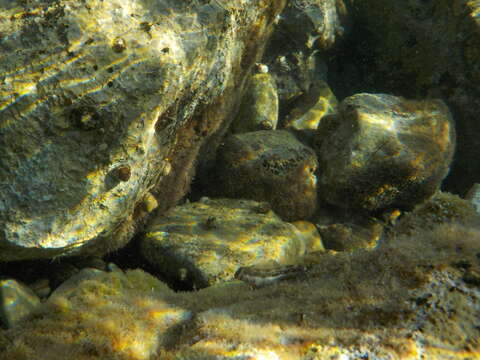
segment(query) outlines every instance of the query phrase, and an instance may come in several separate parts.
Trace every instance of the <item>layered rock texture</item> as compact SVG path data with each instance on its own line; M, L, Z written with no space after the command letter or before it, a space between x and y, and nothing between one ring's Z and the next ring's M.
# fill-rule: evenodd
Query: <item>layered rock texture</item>
M135 211L136 207L149 208L141 203L152 192L161 199L160 209L168 208L184 195L194 171L192 165L202 145L209 143L212 150L231 119L226 117L239 102L245 76L260 56L274 19L284 5L284 1L236 2L114 0L110 1L89 0L80 2L44 0L35 2L15 1L1 2L0 41L0 188L0 260L57 256L69 252L83 253L92 252L99 253L122 245L131 237L135 224L140 221L145 211Z

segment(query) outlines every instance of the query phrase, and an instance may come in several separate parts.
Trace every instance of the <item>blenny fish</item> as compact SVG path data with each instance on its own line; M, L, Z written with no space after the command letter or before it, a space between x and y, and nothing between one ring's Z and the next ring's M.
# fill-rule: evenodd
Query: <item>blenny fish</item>
M256 266L240 267L235 274L235 279L240 280L248 284L254 288L259 288L280 282L280 281L299 278L304 276L307 270L305 266L295 265L271 265L267 266Z

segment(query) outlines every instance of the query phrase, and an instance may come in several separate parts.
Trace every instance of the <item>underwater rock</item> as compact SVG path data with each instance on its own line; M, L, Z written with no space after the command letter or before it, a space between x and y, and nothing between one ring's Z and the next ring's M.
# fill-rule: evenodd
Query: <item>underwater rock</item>
M251 76L250 83L242 100L239 112L236 117L232 125L233 133L241 133L262 130L275 130L278 122L278 99L276 87L274 80L268 72L259 72Z
M327 76L327 68L324 60L318 51L311 53L302 49L284 49L280 47L273 49L269 49L270 52L265 55L268 61L270 72L275 80L279 99L280 123L284 114L290 112L290 107L295 105L296 101L304 96L309 94L309 89L313 88L315 83L320 80L326 80Z
M42 299L46 298L50 295L52 291L49 279L47 278L41 278L28 285L31 290L40 298Z
M340 73L335 83L344 88L337 93L352 94L369 89L419 98L440 98L448 104L457 124L457 152L449 175L445 180L443 185L446 190L464 195L474 182L480 182L480 147L478 141L480 130L478 115L480 104L480 7L479 1L431 1L363 0L356 1L352 13L357 27L348 46L347 55L340 56L335 59ZM354 73L365 73L363 77L356 77Z
M320 122L323 117L329 114L335 113L337 110L338 102L335 96L326 82L322 80L318 80L312 87L312 89L305 96L301 98L301 102L291 111L284 123L284 127L291 127L298 130L307 129L317 129Z
M86 268L81 270L67 279L63 282L54 290L50 296L50 301L57 297L68 297L72 293L76 291L76 290L82 282L87 280L94 279L101 275L107 272L97 269L90 268Z
M326 24L329 20L330 12L326 17L318 16L322 12L320 8L331 8L333 1L323 1L313 0L305 7L297 6L296 1L290 1L284 11L276 20L276 25L262 61L267 64L270 72L276 83L280 106L280 114L281 118L288 114L297 98L309 94L319 80L327 81L327 70L325 57L320 50L312 47L312 42L328 33ZM314 30L308 17L311 10L316 14L318 22ZM320 33L316 32L317 27Z
M279 100L279 122L281 127L287 127L292 120L302 115L317 102L320 92L326 89L319 89L319 83L327 81L327 65L328 57L324 50L333 48L344 35L350 26L350 16L343 0L309 0L303 1L291 0L281 15L276 19L276 25L262 61L267 64L276 83ZM309 113L297 128L305 128L304 122L316 121L316 113ZM324 93L325 98L330 98L330 94ZM286 116L291 113L290 117L285 120ZM310 127L315 125L306 125Z
M360 249L371 249L376 246L381 238L383 231L383 226L378 222L370 221L360 225L354 224L337 223L335 224L318 226L318 230L321 235L323 243L326 249L338 251L352 251Z
M338 114L329 116L323 119L317 133L317 153L320 167L319 184L319 196L329 203L340 207L364 209L370 211L400 207L411 208L432 196L437 190L448 172L455 148L455 133L453 121L447 106L440 100L415 101L384 94L357 94L344 100L340 105Z
M0 323L6 328L11 328L32 314L41 304L39 297L28 287L20 283L13 279L4 279L0 281Z
M63 358L82 359L122 359L148 360L153 359L159 347L168 346L175 328L191 318L192 312L170 304L162 298L172 293L167 286L152 276L140 270L132 270L125 274L117 272L101 273L80 282L67 293L50 298L42 305L41 316L36 319L36 323L31 321L20 326L16 334L21 342L29 345L22 348L27 351L24 358L33 359L59 359ZM14 359L15 355L9 352L8 349L0 355L0 359ZM43 348L32 351L38 346ZM63 337L68 334L68 341Z
M303 43L309 48L317 48L321 50L327 50L333 47L338 40L345 36L346 32L350 25L350 15L348 11L344 0L290 0L284 11L281 15L282 19L279 24L289 35L295 41Z
M60 1L40 0L36 2L13 0L0 9L0 167L0 261L74 254L101 254L123 246L132 236L145 211L135 211L136 205L144 202L147 192L153 192L163 210L174 205L188 190L200 148L216 148L231 119L231 113L237 107L243 93L244 79L261 55L275 18L285 4L284 0L262 2L238 1L234 2L113 0Z
M239 281L218 284L193 292L175 292L153 277L139 270L108 273L83 282L67 296L48 301L40 316L5 332L3 345L0 337L0 360L58 360L72 358L86 360L123 359L149 360L234 359L330 360L335 359L418 359L420 354L426 359L477 359L480 355L480 339L478 335L478 320L480 316L480 293L478 285L480 230L455 224L442 224L433 229L420 230L410 237L404 236L393 237L370 251L314 253L305 264L302 276L256 288Z
M415 207L412 211L406 212L397 220L391 230L397 235L403 234L410 235L419 231L432 229L441 224L460 224L465 226L480 227L480 215L475 211L475 207L466 199L462 199L457 195L446 192L437 191L431 198Z
M477 213L480 214L480 185L479 183L475 183L470 189L465 197L465 199L469 201L474 207Z
M251 200L217 199L204 198L200 201L177 206L166 213L151 219L145 230L145 234L141 241L141 253L148 263L176 286L187 289L200 289L221 282L232 280L239 267L251 266L267 262L273 262L281 264L293 264L307 252L323 250L322 242L313 224L301 221L295 225L284 222L272 211L267 203L259 203Z
M227 138L223 147L219 149L219 157L216 170L218 178L215 182L217 196L249 199L269 202L274 210L283 220L291 221L307 219L315 212L317 199L316 180L317 159L313 150L300 142L293 133L286 130L278 130L274 131L260 131L234 135Z
M305 245L307 252L316 251L325 251L322 238L320 236L316 226L312 223L308 221L299 221L291 222L296 228L298 230L297 235L302 241Z
M400 215L400 211L396 210L386 212L378 213L373 216L368 212L364 211L360 211L356 208L351 209L338 207L322 202L311 220L316 226L321 237L326 250L343 251L354 251L362 249L366 250L375 248L381 241L385 237L385 233L395 220Z

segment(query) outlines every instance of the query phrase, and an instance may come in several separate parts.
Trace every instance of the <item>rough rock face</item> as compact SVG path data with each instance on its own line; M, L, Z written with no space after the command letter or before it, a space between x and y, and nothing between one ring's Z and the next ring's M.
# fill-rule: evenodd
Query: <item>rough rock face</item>
M310 48L316 47L325 50L330 48L341 38L345 35L346 28L349 24L345 2L344 0L290 0L286 9L282 15L283 19L282 27L284 26L294 40L305 44Z
M199 289L233 279L235 273L239 268L271 262L282 264L295 264L307 252L323 250L319 235L314 226L305 222L298 222L294 225L284 222L271 210L268 203L260 203L249 200L225 199L211 199L205 198L198 202L179 205L162 215L152 218L145 230L145 235L141 241L141 253L149 263L172 283L183 289Z
M286 130L278 130L274 131L259 131L242 134L234 135L226 139L218 160L218 182L215 190L219 196L250 199L258 201L266 201L270 203L273 209L283 220L290 221L305 219L311 216L315 210L317 198L316 179L317 160L313 150L299 141L294 134Z
M324 51L334 46L346 34L351 22L348 10L343 0L290 0L284 11L276 20L276 25L263 60L268 66L277 84L281 115L285 115L291 110L292 102L305 95L311 96L310 92L318 80L327 80L327 72Z
M193 171L192 164L202 146L208 141L213 149L225 130L225 120L238 103L245 76L260 56L276 15L282 10L285 1L215 1L209 2L132 0L41 1L30 4L19 1L1 2L0 15L0 164L0 260L55 256L70 251L100 251L122 245L129 236L142 211L134 211L151 190L161 199L160 210L172 206L187 190Z
M319 195L328 202L341 207L362 208L368 210L377 210L392 207L412 207L433 195L448 171L453 155L455 144L454 124L448 109L441 100L414 101L385 94L357 94L346 99L341 103L338 114L324 119L318 129L318 155L320 171L319 180Z

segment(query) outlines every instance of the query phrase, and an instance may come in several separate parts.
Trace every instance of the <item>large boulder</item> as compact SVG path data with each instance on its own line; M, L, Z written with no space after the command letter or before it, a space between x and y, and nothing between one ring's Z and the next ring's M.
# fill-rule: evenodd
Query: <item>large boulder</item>
M193 164L202 146L215 147L225 130L243 91L244 79L261 56L275 18L285 5L283 0L264 2L238 1L230 3L220 1L206 2L132 0L38 1L34 3L16 0L0 3L0 148L0 260L58 256L68 252L97 253L121 246L130 236L152 202L150 192L159 199L160 211L172 206L186 193L194 172Z

